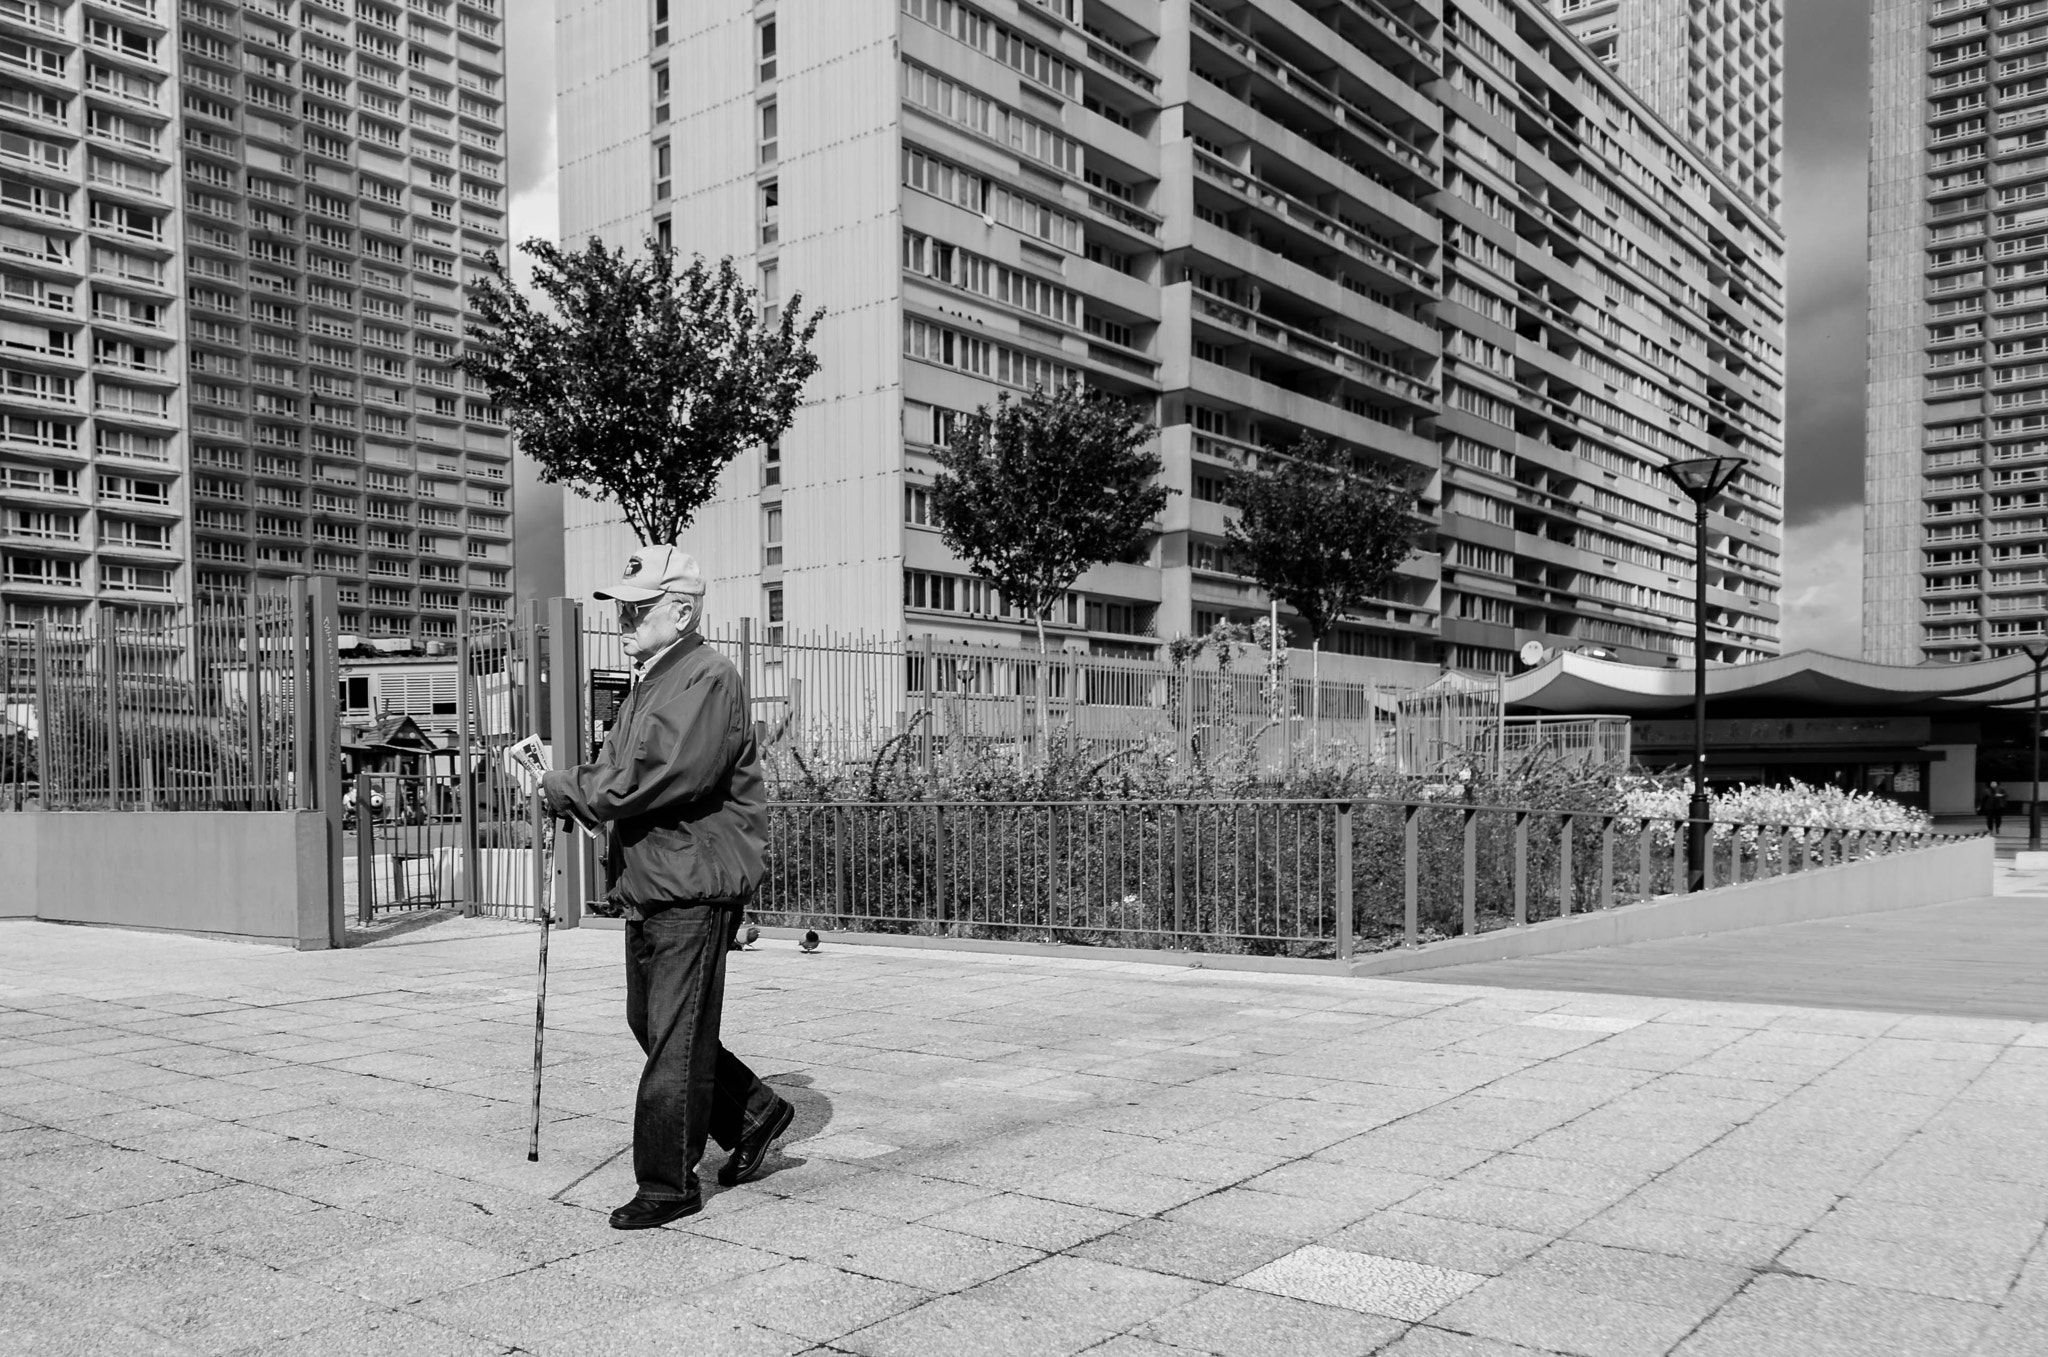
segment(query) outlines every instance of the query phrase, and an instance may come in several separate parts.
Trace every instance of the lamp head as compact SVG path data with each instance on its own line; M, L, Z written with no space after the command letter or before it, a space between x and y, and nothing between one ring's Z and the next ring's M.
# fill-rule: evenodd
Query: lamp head
M1694 503L1703 505L1721 493L1749 462L1747 458L1729 455L1687 460L1667 463L1662 469Z

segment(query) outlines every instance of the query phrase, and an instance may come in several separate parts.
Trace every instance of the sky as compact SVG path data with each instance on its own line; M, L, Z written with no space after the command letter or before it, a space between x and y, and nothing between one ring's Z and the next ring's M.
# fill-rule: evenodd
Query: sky
M551 0L516 0L506 7L508 123L508 243L514 247L515 275L525 277L516 243L537 236L552 240L559 234L554 101L554 6ZM520 597L550 598L564 594L561 491L538 481L532 463L522 456L515 459L514 490L516 581Z
M1869 0L1787 0L1786 166L1789 303L1786 544L1782 641L1785 651L1806 647L1853 655L1860 651L1861 517L1865 346Z
M1868 0L1786 0L1786 215L1789 285L1787 479L1783 646L1855 654L1860 650L1861 514L1865 302ZM514 242L534 236L555 237L558 223L553 88L553 5L543 0L521 0L507 7L510 235ZM551 595L561 591L560 495L540 485L523 459L514 476L521 594Z

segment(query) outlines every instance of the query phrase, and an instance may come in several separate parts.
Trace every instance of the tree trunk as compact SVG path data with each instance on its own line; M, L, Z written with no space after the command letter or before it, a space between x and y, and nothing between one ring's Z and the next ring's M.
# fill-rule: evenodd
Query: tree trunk
M1049 670L1047 663L1047 642L1043 610L1035 610L1035 622L1040 656L1037 677L1037 710L1040 744L1039 753L1041 764L1049 758L1049 707L1047 689Z
M1320 635L1312 637L1311 715L1313 735L1312 751L1319 759L1321 751L1320 701L1319 676L1319 653Z

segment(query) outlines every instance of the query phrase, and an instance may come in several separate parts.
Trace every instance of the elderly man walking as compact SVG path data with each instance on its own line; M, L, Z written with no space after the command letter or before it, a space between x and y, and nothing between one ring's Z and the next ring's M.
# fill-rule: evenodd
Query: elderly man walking
M719 1032L728 942L763 871L765 800L743 679L699 634L705 583L694 559L670 546L654 545L633 553L622 581L595 593L616 603L634 681L596 763L547 773L542 790L550 813L610 824L606 857L609 901L625 907L627 1022L647 1055L636 1099L633 1145L637 1195L610 1215L614 1229L657 1227L702 1209L696 1167L708 1137L732 1152L718 1180L733 1185L757 1173L772 1142L789 1127L795 1111L720 1043Z

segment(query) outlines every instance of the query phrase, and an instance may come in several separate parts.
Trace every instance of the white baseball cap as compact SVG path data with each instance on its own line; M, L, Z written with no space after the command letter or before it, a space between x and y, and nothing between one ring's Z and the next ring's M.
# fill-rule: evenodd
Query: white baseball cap
M670 545L657 544L642 547L629 557L622 581L593 590L595 598L637 603L651 602L671 592L699 596L705 592L705 583L698 564L693 557Z

